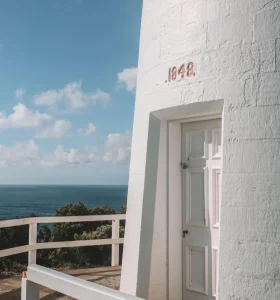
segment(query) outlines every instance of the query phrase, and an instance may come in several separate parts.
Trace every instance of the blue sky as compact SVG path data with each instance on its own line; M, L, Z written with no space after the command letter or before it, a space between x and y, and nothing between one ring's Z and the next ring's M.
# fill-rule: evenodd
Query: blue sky
M23 1L11 0L0 3L0 154L0 184L127 184L136 81L142 0L137 0L66 0L44 1L31 0Z

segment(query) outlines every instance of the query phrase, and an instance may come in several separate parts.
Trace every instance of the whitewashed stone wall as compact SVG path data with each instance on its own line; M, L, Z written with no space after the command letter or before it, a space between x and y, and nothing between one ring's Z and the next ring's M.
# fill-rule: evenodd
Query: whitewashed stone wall
M133 294L140 293L143 288L143 275L140 270L145 260L145 252L140 252L140 244L145 242L141 236L143 200L149 113L154 110L187 103L224 99L223 158L223 170L221 224L219 300L272 300L280 299L280 0L144 0L141 33L137 90L129 185L127 226L122 279L122 290ZM155 231L150 282L150 299L162 299L166 298L166 234L160 229L165 226L165 206L166 199L164 192L156 201ZM193 60L197 76L166 84L168 68ZM167 182L160 177L157 184L159 190L164 188Z

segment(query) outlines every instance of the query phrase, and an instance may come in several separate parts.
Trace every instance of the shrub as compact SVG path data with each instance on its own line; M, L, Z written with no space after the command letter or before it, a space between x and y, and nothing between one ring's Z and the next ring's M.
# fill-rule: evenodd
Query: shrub
M111 245L100 245L102 246L86 247L80 250L90 258L90 263L95 266L107 266L111 264ZM97 228L96 231L89 232L85 232L81 234L76 234L75 236L75 240L85 240L106 239L110 239L112 236L112 226L108 224L107 225L103 225ZM124 237L124 228L120 226L120 237Z
M54 268L59 268L69 266L74 267L105 266L110 265L111 261L111 245L97 246L70 248L53 249L37 250L37 263L44 266ZM78 240L101 239L109 239L112 235L112 230L111 221L102 221L98 222L66 223L57 223L52 226L39 226L37 243L56 241L69 241ZM2 229L0 231L0 249L4 249L11 248L28 244L28 240L29 232L28 225ZM62 207L56 211L56 216L71 216L94 215L108 215L115 214L115 210L107 206L87 208L80 202L76 204L71 203ZM27 253L17 255L0 259L0 271L14 271L18 272L26 268L27 262ZM124 237L124 222L120 222L120 237ZM123 205L121 212L125 213L127 205ZM122 244L120 250L120 259L122 256Z

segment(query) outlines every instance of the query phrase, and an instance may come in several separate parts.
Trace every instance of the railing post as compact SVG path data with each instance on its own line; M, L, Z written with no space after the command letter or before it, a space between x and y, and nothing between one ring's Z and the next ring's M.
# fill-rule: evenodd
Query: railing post
M39 285L34 283L30 281L26 278L22 278L21 293L21 300L39 300Z
M29 245L33 245L37 243L37 223L30 223L29 226ZM37 250L33 250L28 252L28 265L35 264L36 264L36 260Z
M111 266L118 266L119 264L119 244L112 244L112 251L111 262ZM120 221L118 220L113 220L112 223L112 238L115 239L119 239L119 233Z

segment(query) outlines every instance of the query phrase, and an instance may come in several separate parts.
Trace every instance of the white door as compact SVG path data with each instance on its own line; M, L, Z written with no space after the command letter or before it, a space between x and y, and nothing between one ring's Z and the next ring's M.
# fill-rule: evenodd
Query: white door
M220 198L221 174L221 119L188 123L182 124L182 162L187 165L182 164L183 226L183 290L183 300L212 300L216 299L217 286L218 282L219 232Z

